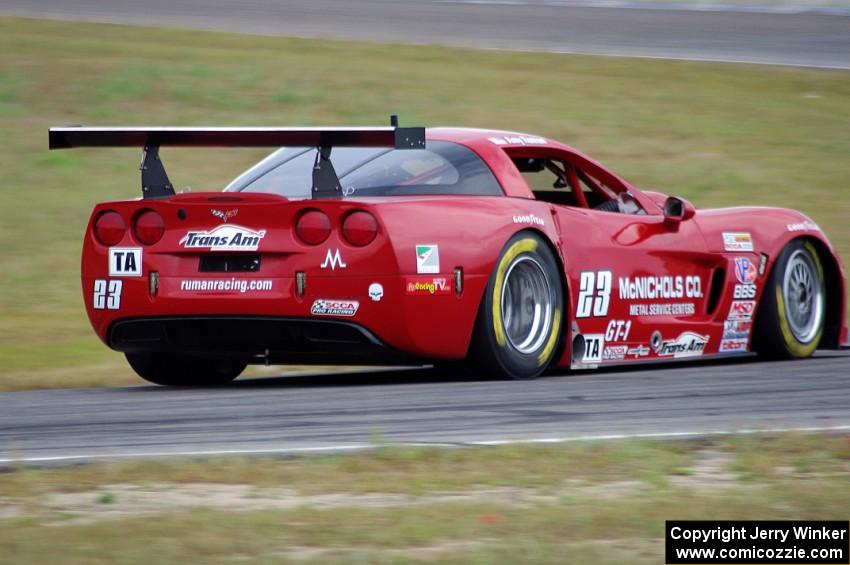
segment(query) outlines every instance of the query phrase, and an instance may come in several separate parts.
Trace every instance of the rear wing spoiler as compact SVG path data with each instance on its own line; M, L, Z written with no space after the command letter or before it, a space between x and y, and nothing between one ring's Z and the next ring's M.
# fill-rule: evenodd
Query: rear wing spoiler
M253 127L204 127L200 128L182 127L55 127L49 129L49 150L81 147L142 147L143 151L140 166L143 198L159 198L174 195L174 190L158 154L160 146L192 147L317 147L318 151L313 171L313 198L341 196L340 184L330 159L331 150L334 146L345 147L382 147L398 149L425 149L425 127L398 127L396 116L391 116L391 127L285 128Z

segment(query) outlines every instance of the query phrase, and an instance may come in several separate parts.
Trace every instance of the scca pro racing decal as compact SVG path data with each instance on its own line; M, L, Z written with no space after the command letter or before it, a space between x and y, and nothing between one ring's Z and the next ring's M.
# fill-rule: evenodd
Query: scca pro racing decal
M94 279L93 298L93 308L97 310L119 310L121 305L121 296L124 282L120 280Z
M666 357L683 358L701 356L704 351L709 339L709 336L704 336L688 331L681 334L674 340L667 340L657 344L656 353L659 357Z
M359 301L350 300L316 299L311 308L311 314L318 316L334 316L351 317L355 315L359 307Z
M236 225L227 224L219 226L209 231L190 231L178 242L186 249L208 249L212 251L255 251L266 234L266 230L256 231Z
M111 247L109 250L109 276L127 276L138 277L142 276L142 248L129 248Z

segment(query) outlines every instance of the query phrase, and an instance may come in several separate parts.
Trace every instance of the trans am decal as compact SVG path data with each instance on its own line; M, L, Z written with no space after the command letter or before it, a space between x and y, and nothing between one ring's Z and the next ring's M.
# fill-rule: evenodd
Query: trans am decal
M266 234L266 230L255 231L241 226L228 224L218 226L210 231L189 231L179 242L185 249L207 249L211 251L255 251Z
M689 331L683 333L674 340L667 340L662 342L657 348L656 353L659 357L666 357L681 358L701 356L709 340L709 337L701 335Z

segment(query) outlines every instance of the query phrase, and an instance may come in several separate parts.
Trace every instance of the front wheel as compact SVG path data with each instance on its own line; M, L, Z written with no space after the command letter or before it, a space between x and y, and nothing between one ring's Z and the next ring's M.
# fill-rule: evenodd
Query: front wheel
M810 241L794 240L785 247L778 258L766 286L756 321L754 338L756 349L760 355L770 358L803 358L811 356L817 348L822 337L825 320L825 286L824 271L816 250Z
M173 353L147 352L149 353L125 353L128 362L137 374L149 382L160 385L173 386L213 386L227 384L240 375L247 365L245 361L234 359L222 359L202 357L196 357Z
M488 282L476 322L472 346L473 361L498 376L519 379L531 379L543 372L553 360L560 337L563 308L563 296L558 264L552 251L540 237L529 232L521 232L510 239L502 251Z

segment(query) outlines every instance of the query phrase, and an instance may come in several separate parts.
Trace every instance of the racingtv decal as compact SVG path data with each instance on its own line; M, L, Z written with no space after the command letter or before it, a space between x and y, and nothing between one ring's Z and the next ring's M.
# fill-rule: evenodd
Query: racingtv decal
M409 295L449 295L452 291L452 286L451 279L443 277L426 278L420 277L405 277L405 293Z
M619 299L624 300L633 300L687 298L702 298L701 281L699 276L664 276L621 277L618 279L619 291Z
M259 280L239 278L232 278L230 279L189 279L180 281L180 290L190 292L236 292L244 294L250 291L269 291L273 290L273 280Z
M689 331L681 334L674 340L667 340L657 344L656 353L659 357L667 357L682 358L693 357L702 355L709 340L709 336L704 336Z
M255 231L240 226L225 224L208 231L190 231L178 242L186 249L208 249L212 251L255 251L266 234L266 230Z
M415 248L417 263L417 274L436 274L440 273L439 249L437 245L427 244L418 244Z
M109 272L109 276L118 277L138 277L142 276L142 248L138 247L134 248L129 248L111 247L109 250L108 262Z
M355 315L359 307L359 301L350 300L316 299L311 308L311 314L317 316L332 316L351 317Z
M120 280L94 279L93 296L93 308L97 310L119 310L121 305L121 298L123 287L123 281Z
M750 233L744 232L723 232L722 235L725 251L738 252L749 252L754 251L753 241Z

